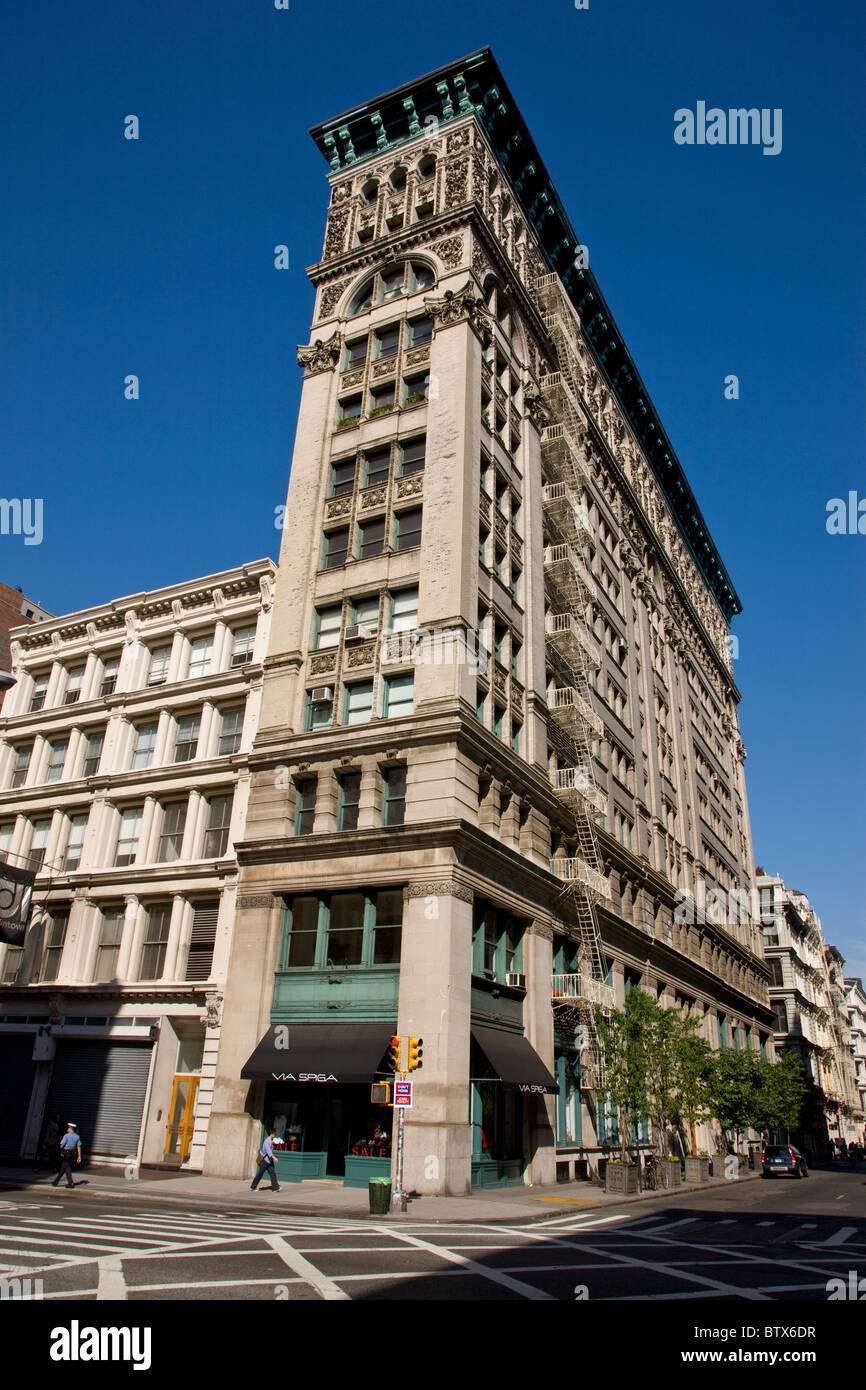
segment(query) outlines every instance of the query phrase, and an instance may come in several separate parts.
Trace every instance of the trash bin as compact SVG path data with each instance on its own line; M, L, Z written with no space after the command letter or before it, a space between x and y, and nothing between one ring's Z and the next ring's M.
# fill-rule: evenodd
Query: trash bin
M391 1198L391 1182L389 1178L371 1178L368 1183L369 1201L369 1208L370 1214L389 1214Z

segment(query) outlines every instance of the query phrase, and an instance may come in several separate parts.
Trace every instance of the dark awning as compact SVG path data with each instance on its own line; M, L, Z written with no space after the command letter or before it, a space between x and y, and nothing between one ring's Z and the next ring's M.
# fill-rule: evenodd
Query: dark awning
M474 1078L479 1080L496 1079L506 1088L531 1093L558 1094L558 1087L556 1081L525 1037L494 1028L478 1026L472 1026L471 1034L497 1074L495 1078Z
M371 1081L396 1029L396 1024L359 1024L327 1025L299 1024L272 1025L242 1069L240 1076L244 1079L323 1083L362 1083Z

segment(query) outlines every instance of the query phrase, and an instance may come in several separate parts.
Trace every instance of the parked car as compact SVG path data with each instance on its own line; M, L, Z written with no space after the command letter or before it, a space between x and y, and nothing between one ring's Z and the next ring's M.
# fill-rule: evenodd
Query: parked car
M766 1178L776 1175L790 1174L798 1178L808 1177L808 1170L805 1158L799 1150L787 1145L765 1145L761 1154L762 1176Z

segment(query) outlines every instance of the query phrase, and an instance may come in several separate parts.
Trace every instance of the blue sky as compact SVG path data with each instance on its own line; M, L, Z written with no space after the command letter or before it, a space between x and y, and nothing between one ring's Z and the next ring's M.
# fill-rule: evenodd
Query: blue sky
M307 341L313 294L303 268L319 258L327 197L326 166L307 133L308 126L489 43L527 121L682 463L745 608L734 628L756 859L808 894L853 971L866 972L860 868L864 855L864 536L826 534L827 500L866 490L863 462L864 157L861 109L864 10L853 1L737 0L711 8L684 1L594 0L581 12L568 0L443 1L408 9L295 0L282 12L268 0L152 0L142 5L5 5L0 16L0 175L7 202L0 228L0 401L4 496L44 498L43 544L0 535L0 576L59 613L277 553L274 509L284 501L299 394L295 345ZM674 144L674 110L698 103L783 109L783 151ZM291 270L273 269L275 244L290 246ZM123 378L139 375L141 400L124 400ZM140 140L123 139L125 115L140 117ZM724 377L739 376L740 400L724 400Z

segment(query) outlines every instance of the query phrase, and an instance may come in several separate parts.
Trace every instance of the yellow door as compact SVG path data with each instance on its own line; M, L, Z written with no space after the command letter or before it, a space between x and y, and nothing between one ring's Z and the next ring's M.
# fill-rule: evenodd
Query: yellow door
M195 1104L199 1079L198 1075L176 1075L174 1079L167 1131L165 1150L165 1156L179 1157L181 1163L186 1161L193 1136Z

